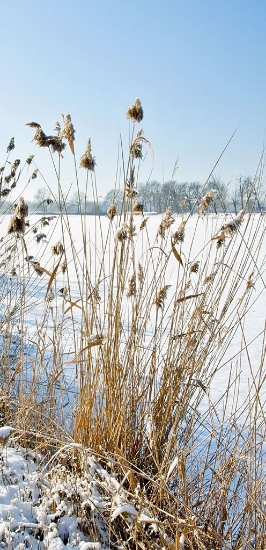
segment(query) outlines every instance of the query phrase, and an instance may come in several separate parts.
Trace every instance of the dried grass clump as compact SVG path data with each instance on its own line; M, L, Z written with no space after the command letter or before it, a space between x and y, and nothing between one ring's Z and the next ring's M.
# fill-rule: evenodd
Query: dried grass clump
M203 198L201 202L199 207L198 212L200 216L204 215L205 211L210 205L212 203L214 199L217 194L217 190L213 189L211 189Z
M96 164L96 162L95 157L92 156L91 151L91 139L89 139L88 142L87 147L85 152L82 156L80 160L80 167L82 167L90 171L94 171Z
M58 529L78 522L84 544L126 549L217 549L264 548L265 515L261 507L265 491L265 445L266 435L264 405L265 373L265 333L262 337L261 357L253 356L246 315L257 298L265 297L264 268L265 216L247 214L239 238L226 240L227 246L217 252L215 245L235 232L241 222L240 214L219 232L219 219L189 215L174 232L171 226L175 220L169 207L161 218L150 219L167 239L160 242L153 230L144 231L148 217L135 227L136 185L133 165L137 165L129 152L118 173L116 185L124 184L121 211L115 219L115 195L107 213L110 223L103 216L68 216L63 201L54 226L46 216L33 222L33 229L22 235L4 235L1 240L0 353L0 425L4 415L25 433L24 447L41 445L43 453L41 473L47 472L47 542L54 522L59 518ZM247 397L243 404L238 382L245 366L245 352L250 373ZM83 184L87 185L88 175L77 170L74 158L73 168L79 195ZM14 217L25 218L27 210L21 201L15 207ZM41 266L37 259L36 240L40 243ZM175 244L184 242L185 230L187 241L181 252ZM61 186L61 171L57 172L59 193ZM54 241L53 252L57 260L48 252ZM92 192L97 195L93 176ZM31 330L28 338L28 311ZM219 370L224 386L218 383ZM56 130L61 137L61 127L57 124ZM14 406L13 415L9 406L10 400ZM96 198L94 212L99 212ZM48 224L47 237L42 232ZM41 126L34 124L34 132Z
M137 97L133 105L129 107L126 113L127 118L131 119L134 123L138 122L138 123L142 121L144 114L139 97L138 99Z

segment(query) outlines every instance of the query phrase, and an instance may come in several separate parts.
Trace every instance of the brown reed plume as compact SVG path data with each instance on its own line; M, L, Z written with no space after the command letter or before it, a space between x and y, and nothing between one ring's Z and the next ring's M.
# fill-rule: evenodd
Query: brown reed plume
M96 162L95 157L92 156L91 149L91 139L89 139L88 142L87 147L85 152L82 156L80 160L80 167L82 167L90 171L94 171L96 164Z
M126 114L127 118L131 119L134 123L138 122L138 123L142 121L144 114L142 106L139 98L136 98L136 99L133 105L130 106L126 112Z

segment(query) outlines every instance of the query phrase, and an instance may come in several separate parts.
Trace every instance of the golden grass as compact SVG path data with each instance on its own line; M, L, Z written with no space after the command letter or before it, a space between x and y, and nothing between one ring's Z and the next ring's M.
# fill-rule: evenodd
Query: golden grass
M76 246L56 164L53 158L59 193L54 198L60 206L60 217L47 223L61 228L61 239L53 245L41 238L46 263L29 258L43 227L41 219L34 233L27 225L26 204L21 197L3 241L1 255L2 277L0 303L4 312L2 323L1 372L2 388L0 398L1 423L11 423L17 430L17 439L22 445L38 448L49 458L58 450L56 461L60 465L60 448L71 441L81 445L82 453L97 455L104 465L115 473L124 489L127 501L153 518L153 526L130 519L127 513L114 517L113 501L103 514L110 533L111 546L116 547L122 540L124 548L157 548L230 549L251 548L255 539L257 548L264 548L265 515L264 510L265 478L265 417L264 390L265 330L261 348L260 365L254 366L249 351L245 319L254 301L265 299L264 266L261 253L265 237L265 216L247 212L222 220L213 216L201 218L215 196L210 190L199 204L199 217L192 217L193 211L174 228L176 218L168 207L154 232L150 228L151 218L142 218L143 208L137 201L137 175L145 141L132 133L128 162L123 174L124 195L122 212L118 215L114 199L107 212L109 226L106 233L98 213L97 187L90 141L80 163L86 171L85 184L76 169L73 127L70 116L65 115L63 131L57 126L59 145L66 138L73 156L77 190L92 190L95 206L95 225L92 237L88 231L88 218L80 214L82 241ZM232 367L219 401L212 403L210 390L238 329L250 370L250 384L245 402L241 404L238 392L239 376ZM27 339L27 316L42 284L44 294L42 314L36 321L35 335ZM35 128L35 141L58 155L58 164L62 163L62 144L57 150L35 122L28 125ZM126 114L135 123L144 118L141 104L137 100ZM76 369L75 393L65 373L67 364ZM81 475L83 461L76 457L70 475ZM85 520L84 510L78 505L85 530L92 535L92 527ZM13 269L13 287L6 275ZM73 456L65 452L64 456L70 466ZM74 266L76 286L73 290L72 266ZM257 284L262 290L258 297L254 293ZM52 472L59 479L61 475L58 468ZM205 223L204 240L200 228Z

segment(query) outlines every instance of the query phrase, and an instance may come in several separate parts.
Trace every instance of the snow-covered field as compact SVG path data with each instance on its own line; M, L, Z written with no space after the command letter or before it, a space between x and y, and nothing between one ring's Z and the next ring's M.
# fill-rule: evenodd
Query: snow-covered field
M245 268L237 281L237 275L241 262L242 253L238 254L233 264L232 277L236 277L238 287L237 292L240 299L245 290L249 275L253 272L251 295L247 313L242 323L243 333L239 328L231 340L224 356L220 358L219 353L215 359L219 367L210 389L210 397L213 402L218 401L227 385L229 373L239 379L238 400L240 404L245 402L250 381L261 367L261 357L263 342L263 333L265 325L265 240L258 251L258 243L265 233L265 218L258 214L249 221L247 233L247 214L238 232L234 246L225 262L225 276L228 263L234 255L240 242L244 252L248 234L255 234L254 238L248 238L252 245ZM34 277L30 274L28 263L24 268L23 277L13 278L10 286L14 288L14 296L18 284L24 285L23 290L27 297L27 313L24 326L28 333L29 341L40 330L46 331L46 335L54 330L55 318L55 310L58 323L60 322L60 310L63 298L59 291L66 286L70 288L71 300L77 299L84 290L83 283L84 253L81 220L78 216L70 216L62 228L59 216L50 221L49 226L43 227L40 222L41 216L30 216L30 227L27 231L26 238L29 253L51 274L58 259L52 256L51 247L62 240L62 232L68 261L68 276L57 273L56 284L51 287L49 294L50 304L47 310L47 293L48 276ZM206 250L212 237L217 235L223 223L231 217L210 215L203 218L192 216L187 223L184 243L180 249L183 264L199 261L203 265L206 258ZM105 261L105 278L102 288L108 278L109 261L115 247L115 235L119 222L115 220L111 225L107 217L100 217L100 227L98 218L89 215L83 219L87 242L87 266L90 271L92 283L98 269L102 255L102 246L110 229L110 238ZM147 225L148 231L137 231L142 220L140 216L135 217L136 231L135 244L136 260L144 258L149 248L154 247L154 259L157 255L156 248L162 247L167 255L171 250L170 239L156 238L157 230L162 219L162 215L150 215ZM165 277L165 283L170 286L167 303L171 302L176 284L177 264L175 257L171 254ZM67 375L71 378L71 367L66 366L73 356L73 329L65 323L64 334L64 350ZM1 219L1 235L5 236L10 218L6 216ZM181 217L175 216L175 221L170 230L170 234L176 230L181 221ZM107 318L103 313L101 331L105 333ZM210 272L217 260L213 251L210 262ZM193 275L193 284L196 289L200 273ZM147 344L149 340L149 324L146 328ZM78 323L79 311L76 307L74 312ZM150 318L150 332L152 335L153 318ZM260 230L256 235L256 227L260 222ZM47 311L45 325L43 321L45 309ZM77 260L73 261L73 248ZM15 264L15 268L19 272L20 266ZM36 228L37 232L32 234L32 228ZM38 242L38 234L43 236ZM128 302L125 298L125 309ZM78 283L77 272L80 278Z

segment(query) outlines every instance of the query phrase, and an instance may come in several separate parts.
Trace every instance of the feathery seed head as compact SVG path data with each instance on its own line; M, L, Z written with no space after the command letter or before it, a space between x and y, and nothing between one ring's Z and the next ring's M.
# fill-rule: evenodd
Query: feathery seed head
M138 279L141 285L143 283L144 277L144 273L142 265L139 262L138 265Z
M40 147L48 147L48 136L45 134L40 126L37 127L34 135L32 141L36 141L37 145Z
M211 189L203 198L200 204L198 212L200 216L204 215L204 213L206 209L212 202L217 194L217 190L213 189Z
M107 213L107 217L112 221L114 218L116 214L116 206L113 201L108 208Z
M41 128L41 125L39 123L33 122L28 122L30 123L26 123L25 126L36 129Z
M71 116L68 114L66 115L62 114L64 126L62 133L62 137L65 137L68 141L72 154L74 154L74 145L75 135L74 137L75 132L74 127L71 120Z
M61 242L60 242L56 243L56 244L52 246L51 251L52 249L52 254L55 255L59 255L63 254L64 250L64 248Z
M163 308L165 300L166 299L168 290L171 286L172 285L165 285L157 294L154 303L158 308Z
M135 202L135 203L132 210L132 214L135 215L142 214L143 216L143 204L140 202Z
M135 296L136 292L136 275L135 273L130 277L129 282L129 288L127 293L127 297L130 297Z
M149 218L149 216L145 218L144 218L140 225L140 230L143 230L146 226L147 222Z
M221 230L223 233L229 236L231 236L236 232L243 220L244 216L244 210L241 210L236 217L235 217L231 219L226 223L222 225Z
M199 261L196 261L192 263L190 267L190 272L193 273L197 273L199 269Z
M172 212L170 207L168 207L163 218L163 219L160 224L157 232L157 236L161 236L163 239L165 235L165 230L169 228L175 221L175 220L172 215Z
M132 157L138 159L142 159L143 156L142 151L142 135L143 131L141 129L137 134L136 138L135 139L131 145L130 149L130 153Z
M7 232L9 234L15 233L19 233L23 234L25 231L25 222L24 218L19 218L15 216L12 216L12 217L9 224Z
M131 119L133 122L134 123L138 122L139 124L143 118L144 114L139 97L138 99L137 97L134 103L134 104L129 107L126 113L127 118Z
M91 151L91 138L90 140L89 138L88 143L85 153L82 156L80 160L80 167L82 167L88 170L93 171L94 171L96 164L95 157L92 156Z
M118 230L115 237L116 241L121 242L128 238L129 230L129 226L125 223L123 223L121 227Z
M26 162L29 166L32 162L34 157L34 156L35 155L29 155L31 156L27 157Z
M183 220L185 221L182 221L177 230L172 235L172 240L173 244L177 244L178 242L182 242L184 241L185 233L185 227L187 220Z
M66 260L64 260L61 265L61 270L63 274L66 272L67 268L67 264Z
M32 180L36 179L38 174L38 171L40 170L36 169L35 169L32 174L31 177Z
M15 144L14 137L12 138L11 139L7 148L7 151L5 152L9 153L15 148Z

